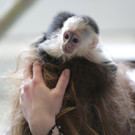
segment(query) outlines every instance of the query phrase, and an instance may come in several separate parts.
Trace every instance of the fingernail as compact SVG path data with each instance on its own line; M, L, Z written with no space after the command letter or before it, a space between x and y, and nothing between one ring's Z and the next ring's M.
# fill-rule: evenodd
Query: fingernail
M69 77L70 73L70 70L69 69L65 69L65 71L64 72L67 77Z
M36 65L40 65L39 61L37 59L35 62Z

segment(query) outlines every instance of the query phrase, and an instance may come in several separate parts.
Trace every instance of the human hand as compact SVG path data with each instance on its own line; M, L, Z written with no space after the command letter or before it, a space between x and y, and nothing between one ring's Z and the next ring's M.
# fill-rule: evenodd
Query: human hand
M51 128L55 125L55 118L56 116L59 112L61 108L64 94L68 83L70 74L68 69L65 69L62 73L54 89L49 89L46 85L44 81L43 76L41 71L41 67L38 61L36 61L33 66L33 70L31 70L32 66L31 65L27 66L24 72L24 81L23 85L24 85L23 89L21 91L20 104L25 118L29 125L31 131L33 135L44 135L48 133ZM58 130L54 133L58 134Z

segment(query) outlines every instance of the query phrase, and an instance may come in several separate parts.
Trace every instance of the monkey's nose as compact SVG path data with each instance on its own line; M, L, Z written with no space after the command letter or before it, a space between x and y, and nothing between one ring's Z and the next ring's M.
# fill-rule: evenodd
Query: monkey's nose
M65 48L70 49L71 49L71 46L68 46Z
M71 46L63 46L62 49L65 54L71 54L72 53L72 49Z

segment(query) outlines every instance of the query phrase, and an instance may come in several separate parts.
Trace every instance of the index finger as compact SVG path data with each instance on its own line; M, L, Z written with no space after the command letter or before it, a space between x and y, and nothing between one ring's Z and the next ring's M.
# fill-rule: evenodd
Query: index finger
M69 69L65 69L62 73L57 83L56 88L56 90L59 94L60 92L63 97L64 94L69 81L70 75L70 70Z
M42 69L40 64L37 60L35 63L34 61L33 70L33 79L39 79L43 80Z
M30 64L26 66L24 72L23 71L23 76L24 82L27 81L27 80L32 78L32 64L31 66Z

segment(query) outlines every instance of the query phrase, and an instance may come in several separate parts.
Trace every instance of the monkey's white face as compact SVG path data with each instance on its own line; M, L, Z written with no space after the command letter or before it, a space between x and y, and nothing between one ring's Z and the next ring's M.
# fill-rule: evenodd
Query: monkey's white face
M80 45L81 44L81 40L80 35L77 31L75 32L69 31L65 31L63 35L63 43L61 47L62 53L69 55L67 54L73 54L77 49Z
M70 55L70 56L75 54L80 55L80 53L83 54L81 53L85 53L89 50L87 49L95 48L97 44L97 42L95 42L95 38L97 41L97 36L91 27L92 26L90 26L85 22L84 21L81 17L76 16L72 16L74 17L71 17L67 20L66 20L62 29L62 34L61 32L62 40L62 45L60 45L60 48L63 54Z

